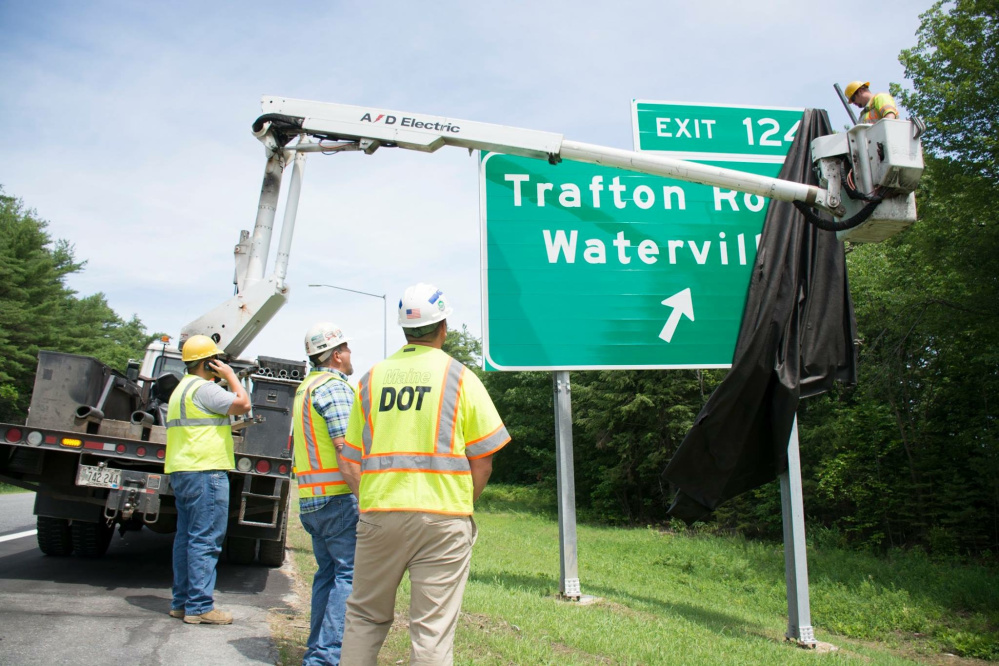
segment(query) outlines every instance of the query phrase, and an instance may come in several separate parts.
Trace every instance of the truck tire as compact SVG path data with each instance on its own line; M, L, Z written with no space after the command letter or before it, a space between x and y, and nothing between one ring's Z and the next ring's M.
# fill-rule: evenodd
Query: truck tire
M285 507L281 517L281 535L278 541L260 540L259 553L259 562L262 566L273 567L279 567L283 565L286 547L288 515L287 504L286 502Z
M286 543L286 529L282 533L280 540L274 541L260 540L259 553L259 561L261 565L269 567L279 567L283 565L285 555Z
M67 556L71 554L73 546L68 520L43 516L38 516L36 521L37 527L37 540L39 549L46 555L53 556Z
M247 565L253 564L256 557L256 550L257 540L252 538L238 537L231 536L227 538L227 557L229 562L234 564Z
M96 523L74 521L70 527L74 551L78 556L86 558L99 558L105 554L109 546L114 530L113 525L108 525L104 519Z

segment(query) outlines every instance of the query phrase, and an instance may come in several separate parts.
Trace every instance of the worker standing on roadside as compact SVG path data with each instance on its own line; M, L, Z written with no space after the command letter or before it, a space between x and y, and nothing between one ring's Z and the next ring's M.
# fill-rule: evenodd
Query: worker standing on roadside
M873 94L869 88L870 82L851 81L846 87L844 94L851 103L862 109L860 116L859 123L873 123L885 118L897 119L899 114L893 97L888 93Z
M342 457L348 468L360 476L360 511L353 592L348 600L342 664L374 665L394 616L395 593L404 573L408 570L411 583L410 619L411 659L412 664L452 664L453 641L476 533L472 507L492 472L492 456L511 439L479 377L441 350L447 334L446 318L453 312L442 292L432 285L420 283L406 290L399 304L399 320L408 343L383 362L376 364L358 383L358 398L352 410Z
M218 359L222 352L211 339L203 335L194 335L183 344L182 359L187 367L187 372L172 393L168 404L165 467L175 499L177 512L177 529L173 546L173 593L170 615L189 624L232 624L232 614L215 608L213 596L217 565L228 522L229 494L228 470L235 469L234 448L229 416L250 412L250 398L233 369ZM214 377L220 377L228 383L232 393L213 382Z
M295 468L299 492L300 519L305 530L311 535L314 555L318 566L312 586L310 630L303 666L339 665L344 626L345 605L352 586L358 514L356 479L341 476L340 456L355 392L346 379L353 371L348 340L336 324L325 322L310 327L305 338L305 349L313 368L296 390L293 408L293 429Z

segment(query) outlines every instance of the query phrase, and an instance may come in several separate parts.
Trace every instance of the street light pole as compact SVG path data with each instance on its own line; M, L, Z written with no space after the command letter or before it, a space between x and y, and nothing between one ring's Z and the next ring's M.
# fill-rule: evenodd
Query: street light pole
M336 289L383 299L383 357L387 359L387 294L380 295L358 290L346 288L328 284L309 284L308 287L323 287Z

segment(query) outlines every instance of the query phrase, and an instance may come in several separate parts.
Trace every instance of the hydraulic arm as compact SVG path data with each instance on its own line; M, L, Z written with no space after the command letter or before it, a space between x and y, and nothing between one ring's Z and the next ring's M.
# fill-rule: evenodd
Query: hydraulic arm
M565 160L591 163L734 190L795 203L810 222L837 232L841 238L860 242L884 240L912 223L916 217L914 191L924 168L918 130L908 121L884 120L874 125L857 125L848 132L817 138L810 147L820 186L789 181L668 157L660 154L624 150L564 139L560 134L416 113L266 96L262 98L262 114L253 125L254 135L263 143L267 159L254 231L242 233L236 248L235 296L181 330L181 342L194 332L210 335L229 354L238 356L287 300L286 272L306 157L309 152L359 151L370 154L385 146L432 153L445 145L548 160L553 165ZM274 274L264 277L283 173L287 165L293 166Z

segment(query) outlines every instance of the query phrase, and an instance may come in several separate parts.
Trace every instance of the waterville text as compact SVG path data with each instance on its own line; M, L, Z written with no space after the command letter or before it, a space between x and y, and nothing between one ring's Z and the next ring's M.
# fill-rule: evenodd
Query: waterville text
M717 263L724 266L730 264L730 251L725 232L719 232L717 244L709 239L699 243L693 240L667 240L665 244L666 258L674 266L687 251L697 264ZM617 251L610 254L622 265L629 265L634 257L646 265L653 265L659 261L662 248L652 239L643 239L636 245L625 237L624 231L619 231L610 243ZM576 261L579 231L571 229L568 234L562 229L552 231L544 228L543 235L549 264L555 264L561 261L572 265ZM599 238L584 239L585 249L582 253L583 260L589 264L608 264L607 243ZM741 233L736 236L731 260L742 266L747 266L746 235ZM755 245L758 250L761 234L755 234Z

